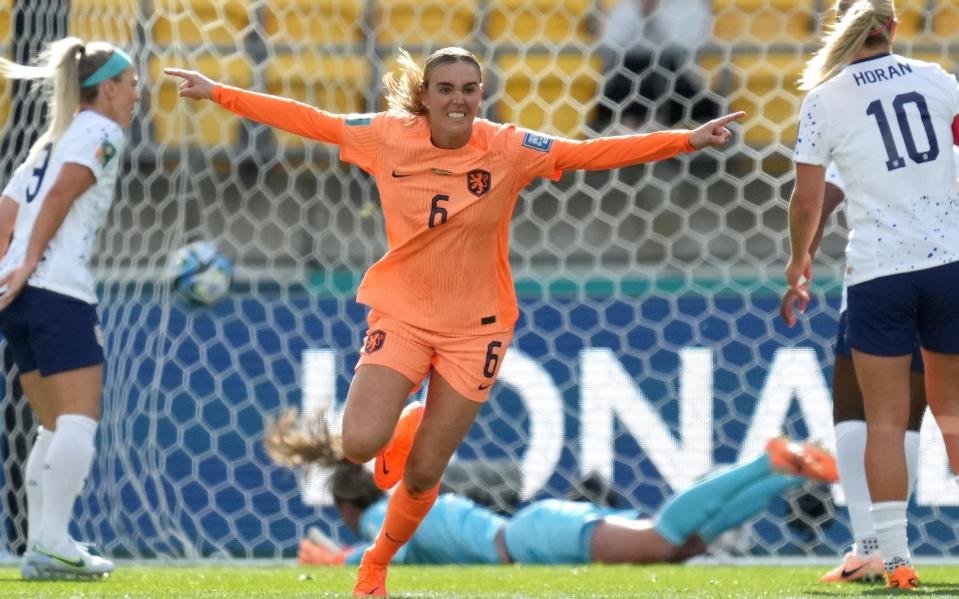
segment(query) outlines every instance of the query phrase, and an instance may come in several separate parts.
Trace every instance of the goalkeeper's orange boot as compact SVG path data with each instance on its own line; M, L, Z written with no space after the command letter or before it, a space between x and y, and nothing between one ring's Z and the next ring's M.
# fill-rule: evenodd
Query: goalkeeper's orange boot
M838 482L838 469L834 457L825 450L812 443L808 442L801 446L791 442L786 438L781 436L768 440L766 450L774 469L791 474L804 476L808 478L829 483Z
M885 573L882 559L880 553L873 553L867 556L863 556L850 552L845 555L841 564L821 577L820 582L841 582L872 581L881 579Z
M386 587L387 568L384 566L378 566L366 563L365 558L358 569L357 580L353 593L353 597L389 597Z
M904 564L897 567L890 573L886 572L886 587L891 588L904 589L908 590L917 589L920 585L919 579L914 569L911 565Z
M392 438L385 448L375 457L374 474L374 480L377 487L385 491L393 487L401 480L417 429L422 419L425 406L422 402L414 402L405 407L396 425Z

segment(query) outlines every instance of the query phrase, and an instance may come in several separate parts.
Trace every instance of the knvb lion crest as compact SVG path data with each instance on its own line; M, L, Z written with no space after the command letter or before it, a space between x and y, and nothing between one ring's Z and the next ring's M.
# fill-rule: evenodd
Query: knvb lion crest
M480 197L488 193L491 187L491 173L485 170L475 169L467 173L467 185L469 192L475 196Z
M384 343L386 335L386 332L382 330L373 330L368 333L364 340L364 346L363 351L367 354L371 354L381 349Z

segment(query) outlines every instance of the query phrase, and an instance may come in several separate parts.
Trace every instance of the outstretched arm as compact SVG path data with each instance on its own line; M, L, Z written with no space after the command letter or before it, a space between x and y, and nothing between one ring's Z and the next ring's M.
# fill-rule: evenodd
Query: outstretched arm
M670 158L684 152L690 152L710 146L720 146L730 141L731 133L726 127L727 124L744 116L745 112L737 112L711 121L693 130L675 130L633 135L601 138L583 141L556 139L556 168L560 170L604 170Z
M165 68L163 73L182 79L179 89L179 96L199 100L211 100L240 116L307 138L339 145L342 139L341 129L342 123L341 117L302 103L286 98L244 90L220 84L195 71L172 68Z

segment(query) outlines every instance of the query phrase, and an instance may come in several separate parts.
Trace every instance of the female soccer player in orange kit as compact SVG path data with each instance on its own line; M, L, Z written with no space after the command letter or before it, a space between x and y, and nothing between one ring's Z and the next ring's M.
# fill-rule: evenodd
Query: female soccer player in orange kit
M690 131L672 131L580 141L557 138L477 118L483 91L481 66L473 55L462 48L446 48L433 53L422 68L401 50L399 76L388 74L384 79L389 109L382 113L338 116L288 99L246 91L213 82L198 72L167 68L164 73L181 78L180 97L212 100L234 113L298 135L339 146L341 159L357 165L375 177L385 218L389 251L365 273L356 300L371 307L366 338L348 395L342 426L343 454L360 464L376 457L376 483L385 490L404 480L391 497L385 521L375 542L364 554L353 595L386 597L386 572L393 554L409 540L437 497L441 476L490 391L511 340L518 309L508 259L509 222L520 191L536 177L559 178L564 170L616 168L656 160L728 142L732 133L724 126L744 114L729 114ZM397 429L397 422L408 396L429 375L426 409Z

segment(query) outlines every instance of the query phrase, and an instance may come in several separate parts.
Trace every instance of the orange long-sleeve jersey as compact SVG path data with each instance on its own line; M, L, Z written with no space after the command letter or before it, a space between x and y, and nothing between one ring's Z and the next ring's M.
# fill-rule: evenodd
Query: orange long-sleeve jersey
M446 334L483 334L511 329L519 315L508 258L509 223L520 191L536 177L559 179L563 170L602 170L667 158L692 150L688 131L671 131L579 141L551 137L510 125L476 119L469 144L454 150L437 148L431 143L429 123L425 117L412 118L387 112L361 115L335 115L295 101L219 85L214 88L213 100L236 114L308 138L341 146L340 159L355 164L375 177L385 218L389 251L368 270L358 290L357 300L417 327Z

